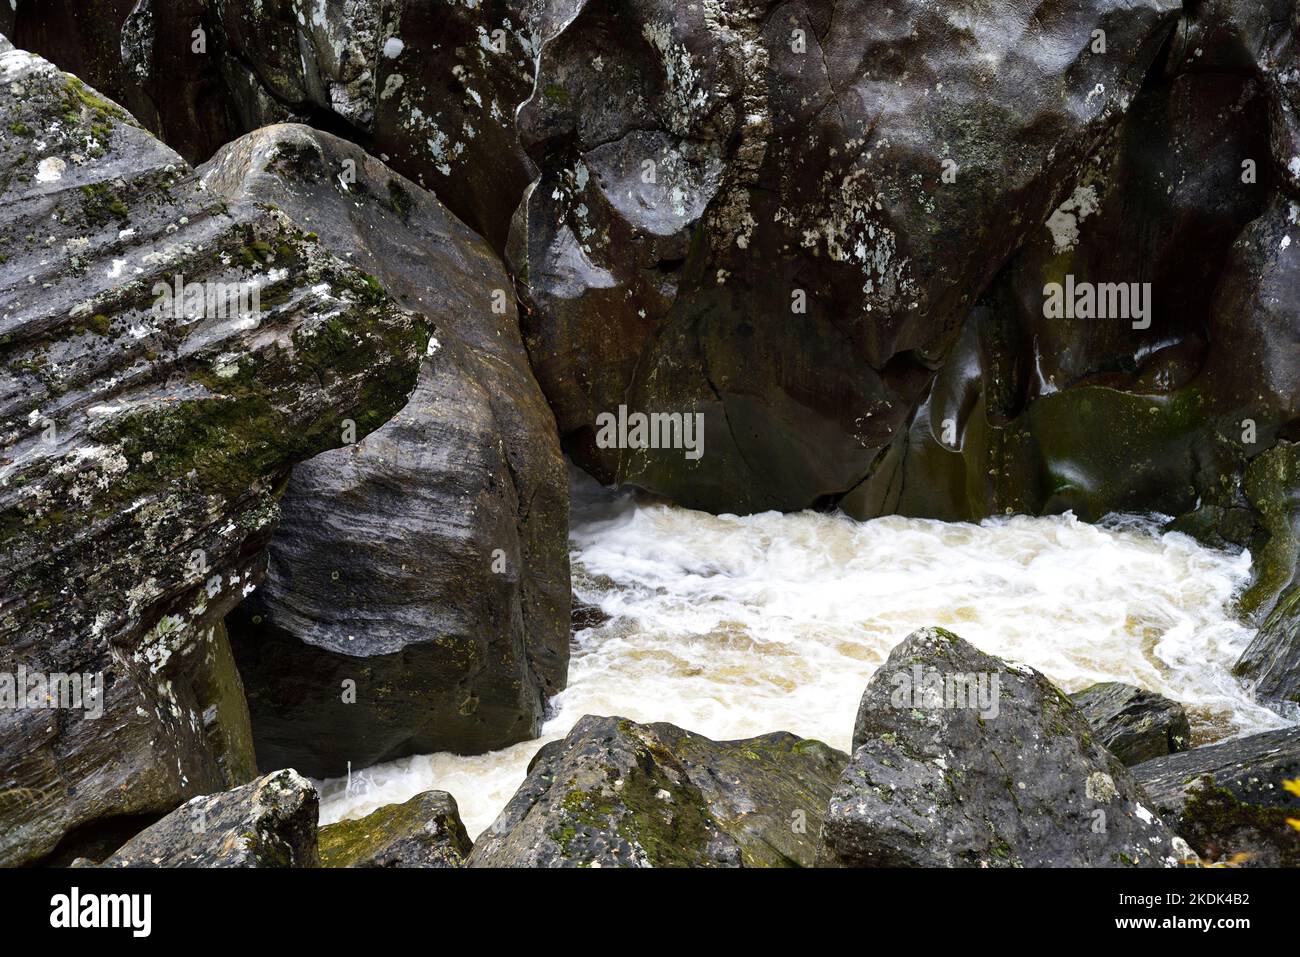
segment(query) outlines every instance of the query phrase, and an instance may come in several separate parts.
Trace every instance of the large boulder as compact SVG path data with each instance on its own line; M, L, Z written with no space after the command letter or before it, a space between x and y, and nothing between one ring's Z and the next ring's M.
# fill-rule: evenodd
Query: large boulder
M343 139L299 125L263 129L227 146L200 170L204 185L239 211L273 205L312 229L322 245L347 259L425 320L433 334L412 399L393 420L353 445L323 454L296 468L281 500L282 519L271 544L267 582L230 620L231 638L246 684L259 762L325 778L418 752L482 753L537 736L549 697L562 689L567 677L570 597L567 544L568 480L551 413L533 377L520 339L511 284L492 250L428 193Z
M472 843L460 818L456 802L449 793L438 791L422 792L403 804L385 806L360 819L341 821L320 829L319 840L322 865L328 867L451 868L462 866L472 847Z
M1284 783L1300 779L1300 728L1286 728L1155 759L1132 767L1132 773L1150 798L1153 807L1197 853L1208 860L1259 866L1300 866L1300 834L1287 820L1300 817L1300 797Z
M1191 746L1191 730L1185 707L1158 694L1118 682L1105 682L1093 685L1070 696L1098 736L1100 743L1126 765L1133 765L1153 758L1186 750Z
M640 725L622 718L585 716L564 740L545 745L530 763L528 777L489 830L479 836L468 862L473 867L749 867L812 866L824 807L847 756L823 744L780 732L739 741L716 742L668 724Z
M730 511L803 508L843 494L861 483L903 429L978 297L1017 248L1067 199L1088 157L1119 123L1176 23L1179 4L1167 0L1016 3L1009 0L956 10L930 1L764 4L749 7L591 1L541 48L535 94L519 111L520 137L541 174L517 217L508 251L529 304L524 323L535 366L575 460L598 477L637 484L694 507ZM703 455L601 434L602 418L622 407L633 413L703 415Z
M397 413L411 393L427 336L418 320L353 266L330 253L281 210L225 208L177 154L148 135L116 104L29 52L11 50L0 54L0 287L0 650L7 668L32 676L77 675L102 682L98 720L36 708L0 709L0 864L27 862L50 852L70 831L102 819L165 813L187 798L240 784L255 772L242 692L221 622L262 578L279 483L294 464L342 443L345 420L362 436Z
M291 769L266 775L231 791L192 799L120 847L100 866L116 868L164 867L279 868L320 867L317 830L318 796L311 783Z
M819 863L830 866L915 867L1173 866L1182 858L1173 835L1154 814L1128 770L1102 746L1073 702L1035 670L985 655L955 635L938 628L926 628L902 641L871 679L860 703L853 739L854 755L835 789L823 827Z

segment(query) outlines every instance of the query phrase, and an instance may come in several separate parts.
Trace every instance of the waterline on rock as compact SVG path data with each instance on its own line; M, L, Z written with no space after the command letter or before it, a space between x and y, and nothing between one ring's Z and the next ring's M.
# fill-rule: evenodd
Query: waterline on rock
M321 823L359 816L436 787L454 795L471 836L487 828L521 782L528 762L543 743L563 736L583 714L618 715L642 722L666 721L721 741L783 729L848 750L858 700L869 678L893 646L922 625L946 626L987 653L1028 663L1071 693L1098 681L1119 680L1158 692L1187 705L1197 742L1280 727L1285 721L1255 702L1230 669L1253 633L1231 617L1232 598L1249 579L1250 557L1208 550L1182 534L1161 534L1154 520L1126 517L1088 526L1070 516L996 519L976 525L888 517L867 522L818 513L717 516L581 487L575 490L571 540L575 596L611 618L575 634L568 689L556 697L542 738L483 756L427 755L391 762L322 784Z

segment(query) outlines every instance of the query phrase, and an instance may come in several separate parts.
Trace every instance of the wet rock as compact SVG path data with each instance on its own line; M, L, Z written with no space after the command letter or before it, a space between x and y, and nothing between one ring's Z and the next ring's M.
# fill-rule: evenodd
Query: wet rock
M318 796L311 783L292 770L281 770L227 792L194 798L127 842L100 866L119 868L162 867L283 868L320 867L317 830Z
M323 867L445 868L462 866L472 847L472 842L465 830L454 798L446 792L430 791L418 795L403 804L385 806L360 819L343 821L320 829L320 853Z
M469 860L469 866L552 867L742 867L811 866L824 808L847 756L818 742L780 732L739 741L715 742L668 724L639 725L622 718L585 716L564 740L545 745L532 760L527 779L489 830L479 837Z
M244 701L221 621L258 583L277 514L276 487L292 465L339 444L342 421L353 420L360 436L392 417L410 396L426 337L417 320L345 261L331 255L280 210L229 212L177 155L142 130L119 106L39 58L15 49L0 55L0 111L0 342L0 650L8 670L102 676L101 718L35 708L0 710L0 863L38 859L76 828L110 817L165 813L190 796L238 785L254 773ZM170 305L162 291L182 289Z
M855 723L853 759L835 789L823 827L819 863L832 866L982 867L1002 866L1172 866L1179 859L1172 834L1153 813L1127 769L1100 744L1075 705L1036 670L991 658L942 628L918 630L898 645L867 685Z
M345 140L301 126L276 126L253 133L227 147L201 169L205 186L240 211L271 203L311 229L321 244L373 277L372 281L424 317L433 334L412 399L399 414L372 434L296 467L281 500L282 519L271 544L267 582L230 620L232 639L246 684L259 760L265 766L288 765L320 778L415 753L482 753L537 736L548 698L563 688L567 673L570 600L567 543L568 483L551 413L532 375L519 335L510 282L492 251L429 194Z
M1096 733L1101 744L1125 764L1130 766L1153 758L1186 750L1190 747L1191 732L1187 714L1183 706L1158 694L1118 682L1106 682L1093 685L1070 697Z
M542 172L518 217L509 249L530 305L525 320L533 362L575 459L599 478L637 484L694 507L737 512L805 507L856 487L907 422L943 353L950 347L978 295L1020 244L1046 221L1081 172L1081 162L1119 121L1176 21L1173 2L1004 4L957 12L929 2L770 5L689 8L662 0L630 4L589 3L543 46L535 94L520 111L520 138ZM679 448L601 448L598 417L622 406L634 412L703 414L704 457L688 459ZM1096 30L1106 33L1107 53L1093 52Z
M1210 861L1232 861L1249 866L1300 866L1300 833L1288 823L1288 818L1300 818L1300 797L1285 787L1284 781L1300 779L1300 728L1287 728L1200 748L1138 764L1130 770L1151 799L1154 808L1204 858Z

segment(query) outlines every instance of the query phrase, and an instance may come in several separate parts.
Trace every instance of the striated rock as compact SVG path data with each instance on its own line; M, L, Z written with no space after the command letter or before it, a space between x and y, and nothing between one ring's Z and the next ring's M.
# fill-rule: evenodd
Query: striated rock
M226 612L252 591L264 571L264 547L277 519L276 487L292 465L340 443L344 419L363 436L406 404L426 338L416 319L346 261L331 255L280 210L227 211L175 153L144 132L120 107L38 57L15 49L0 55L0 209L0 574L0 655L8 670L102 678L100 718L38 708L0 709L0 864L37 860L77 827L110 817L165 813L190 796L241 784L255 771L242 692L221 624ZM161 290L182 291L170 304Z
M545 745L532 760L527 779L489 830L478 838L468 864L477 867L741 867L812 866L824 807L847 756L818 742L780 732L740 741L715 742L668 724L639 725L621 718L585 716L564 740Z
M1173 866L1180 858L1172 834L1151 811L1129 771L1094 738L1082 713L1038 671L988 656L949 632L933 627L915 632L895 647L864 692L854 731L854 753L832 796L822 832L818 863L831 866L920 867Z
M1115 127L1176 23L1176 2L997 3L958 11L924 0L892 3L733 4L682 9L668 0L610 3L592 1L542 47L535 94L519 112L520 138L542 173L517 217L509 251L529 304L525 320L532 360L575 460L599 478L641 485L692 507L737 512L807 507L858 486L907 422L982 288L1067 195L1085 159ZM694 461L676 448L600 448L597 418L622 406L634 412L703 414L704 456ZM1097 30L1105 31L1106 53L1094 51Z
M117 868L168 867L269 868L320 867L317 840L318 796L311 783L292 770L281 770L227 792L194 798L127 842L100 866Z
M423 315L433 335L411 402L381 429L345 448L323 454L296 468L281 499L282 520L271 544L267 583L230 620L232 639L246 684L259 760L264 766L289 765L320 778L419 752L482 753L537 736L548 698L565 687L571 602L567 544L568 480L551 413L527 365L508 279L493 252L429 194L346 141L300 126L276 126L253 133L227 147L201 169L204 185L241 211L272 204L312 230L322 245L348 260L409 308Z
M429 791L418 795L401 805L387 805L360 819L343 821L320 829L320 853L323 867L445 868L462 866L473 845L461 821L455 799L447 792Z
M1231 861L1239 855L1246 855L1238 862L1250 866L1300 866L1300 834L1287 821L1300 816L1300 797L1283 786L1285 781L1300 779L1300 728L1291 727L1154 759L1134 766L1131 772L1150 798L1156 811L1202 856L1212 861Z
M1191 733L1188 717L1183 706L1158 694L1118 682L1107 682L1092 685L1070 697L1096 733L1102 745L1123 763L1130 766L1153 758L1186 750L1190 747Z

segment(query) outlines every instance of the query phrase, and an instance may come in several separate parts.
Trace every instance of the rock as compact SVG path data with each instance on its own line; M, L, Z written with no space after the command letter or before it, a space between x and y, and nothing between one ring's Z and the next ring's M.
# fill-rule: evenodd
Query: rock
M360 819L342 821L320 829L320 853L323 867L445 868L462 866L473 845L461 821L456 801L449 793L429 790L402 804L385 806Z
M144 126L192 163L200 162L240 132L234 95L223 72L229 58L222 56L218 25L211 0L101 0L92 5L76 0L11 0L13 23L7 24L0 18L0 29L19 47L41 55L123 106Z
M1070 696L1097 735L1101 744L1125 764L1130 766L1153 758L1186 750L1190 747L1191 733L1188 717L1183 706L1158 694L1118 682L1103 682Z
M736 512L803 508L844 494L863 481L907 422L979 295L1011 255L1068 195L1085 157L1115 128L1176 22L1173 2L997 3L957 13L927 0L907 0L883 10L867 2L681 8L668 0L621 5L589 3L542 47L535 94L519 111L520 138L541 173L518 216L508 249L528 302L524 323L535 368L575 460L602 480L637 484L694 508ZM632 413L703 415L703 458L689 458L678 448L601 448L599 418L623 405ZM1106 55L1092 51L1097 29L1107 36Z
M538 736L548 698L565 686L569 649L568 480L551 413L527 364L508 278L491 250L426 192L346 141L299 125L263 129L228 146L201 170L205 186L240 211L271 203L313 230L322 245L348 260L409 308L423 314L433 336L411 401L395 418L369 436L296 467L284 493L265 584L230 620L232 642L245 679L259 761L265 766L288 765L320 778L417 753L482 753Z
M282 769L228 792L194 798L127 842L100 866L118 868L162 867L297 868L320 866L317 829L318 797L312 784L294 771Z
M412 391L426 338L416 314L403 309L355 267L331 255L280 210L227 211L177 155L143 131L119 106L39 58L16 49L0 55L0 111L0 341L6 354L0 389L0 651L7 670L102 679L102 716L97 720L38 708L0 709L0 864L38 860L72 830L106 818L166 813L188 797L240 785L255 771L243 695L221 622L260 580L277 511L276 488L293 465L339 444L343 420L353 420L361 437L400 410ZM179 284L190 299L169 310L161 291Z
M997 866L1173 866L1180 858L1172 834L1152 812L1128 770L1096 740L1081 712L1038 671L988 656L949 632L930 627L914 633L898 645L868 683L855 722L853 757L835 789L823 827L818 864L830 866L982 867Z
M1300 728L1291 727L1166 756L1136 765L1130 770L1153 802L1153 807L1200 855L1212 861L1233 861L1236 855L1248 855L1238 862L1251 866L1300 866L1300 832L1287 823L1288 818L1300 818L1300 797L1285 788L1284 781L1300 779Z
M640 725L620 718L585 716L564 740L545 745L532 760L527 779L488 831L479 836L468 862L472 867L742 867L811 866L824 807L847 756L818 742L780 732L739 741L715 742L668 724Z

